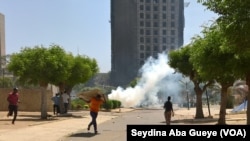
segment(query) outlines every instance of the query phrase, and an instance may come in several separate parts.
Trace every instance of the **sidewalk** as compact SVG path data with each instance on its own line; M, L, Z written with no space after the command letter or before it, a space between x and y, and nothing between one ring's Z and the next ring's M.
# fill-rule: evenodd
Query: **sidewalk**
M56 141L63 137L83 129L87 128L87 126L91 119L90 120L89 112L87 111L83 111L81 112L72 112L73 116L71 117L54 117L57 119L49 119L45 121L38 120L39 117L37 117L39 113L31 113L35 115L32 117L18 116L15 125L12 125L11 122L12 117L11 117L7 119L7 117L4 118L2 117L5 112L1 112L0 137L0 141L52 141ZM119 116L119 111L113 111L111 112L100 112L98 116L98 124L102 124L101 123L116 117ZM131 109L122 109L121 112L127 112L133 110ZM20 112L20 115L27 115L27 112ZM4 128L4 127L8 127L9 128Z

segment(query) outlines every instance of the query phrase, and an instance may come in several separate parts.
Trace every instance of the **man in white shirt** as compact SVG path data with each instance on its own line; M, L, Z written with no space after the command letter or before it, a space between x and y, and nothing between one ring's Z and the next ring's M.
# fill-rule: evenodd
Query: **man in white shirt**
M70 98L66 91L66 89L62 95L62 97L64 105L64 112L62 113L67 113L68 111L69 98Z

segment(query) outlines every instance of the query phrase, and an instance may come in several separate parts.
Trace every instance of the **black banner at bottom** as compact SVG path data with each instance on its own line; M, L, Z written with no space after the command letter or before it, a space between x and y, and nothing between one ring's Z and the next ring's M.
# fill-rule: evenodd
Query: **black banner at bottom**
M190 138L193 140L223 140L230 139L249 140L250 138L250 126L248 125L127 125L127 141L139 141L143 140L143 141L147 140L148 141L155 140L159 141L169 139L179 139Z

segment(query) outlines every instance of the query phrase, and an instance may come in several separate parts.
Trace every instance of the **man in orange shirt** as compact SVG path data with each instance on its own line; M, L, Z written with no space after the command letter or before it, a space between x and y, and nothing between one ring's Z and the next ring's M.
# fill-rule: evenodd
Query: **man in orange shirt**
M90 104L90 115L92 119L90 123L88 124L88 128L86 129L90 130L90 128L93 124L95 133L96 134L98 133L97 128L97 123L96 121L100 107L104 102L104 100L100 97L103 97L99 94L95 97L91 98L91 100L87 102L91 103Z

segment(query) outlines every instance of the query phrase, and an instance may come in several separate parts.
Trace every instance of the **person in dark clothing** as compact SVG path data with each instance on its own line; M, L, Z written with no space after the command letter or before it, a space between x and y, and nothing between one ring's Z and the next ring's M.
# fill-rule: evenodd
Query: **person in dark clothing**
M171 115L174 116L173 106L171 101L171 97L169 96L168 95L168 99L164 104L164 110L165 108L164 114L167 126L168 125L170 125L171 117Z
M53 111L54 115L58 115L60 112L60 95L58 92L56 95L51 98L51 99L53 102Z
M14 88L13 91L14 92L9 93L9 94L7 98L8 103L9 101L9 105L8 107L9 111L7 115L7 117L12 116L14 112L14 116L12 120L12 124L14 124L17 116L18 110L19 97L18 94L18 88Z

